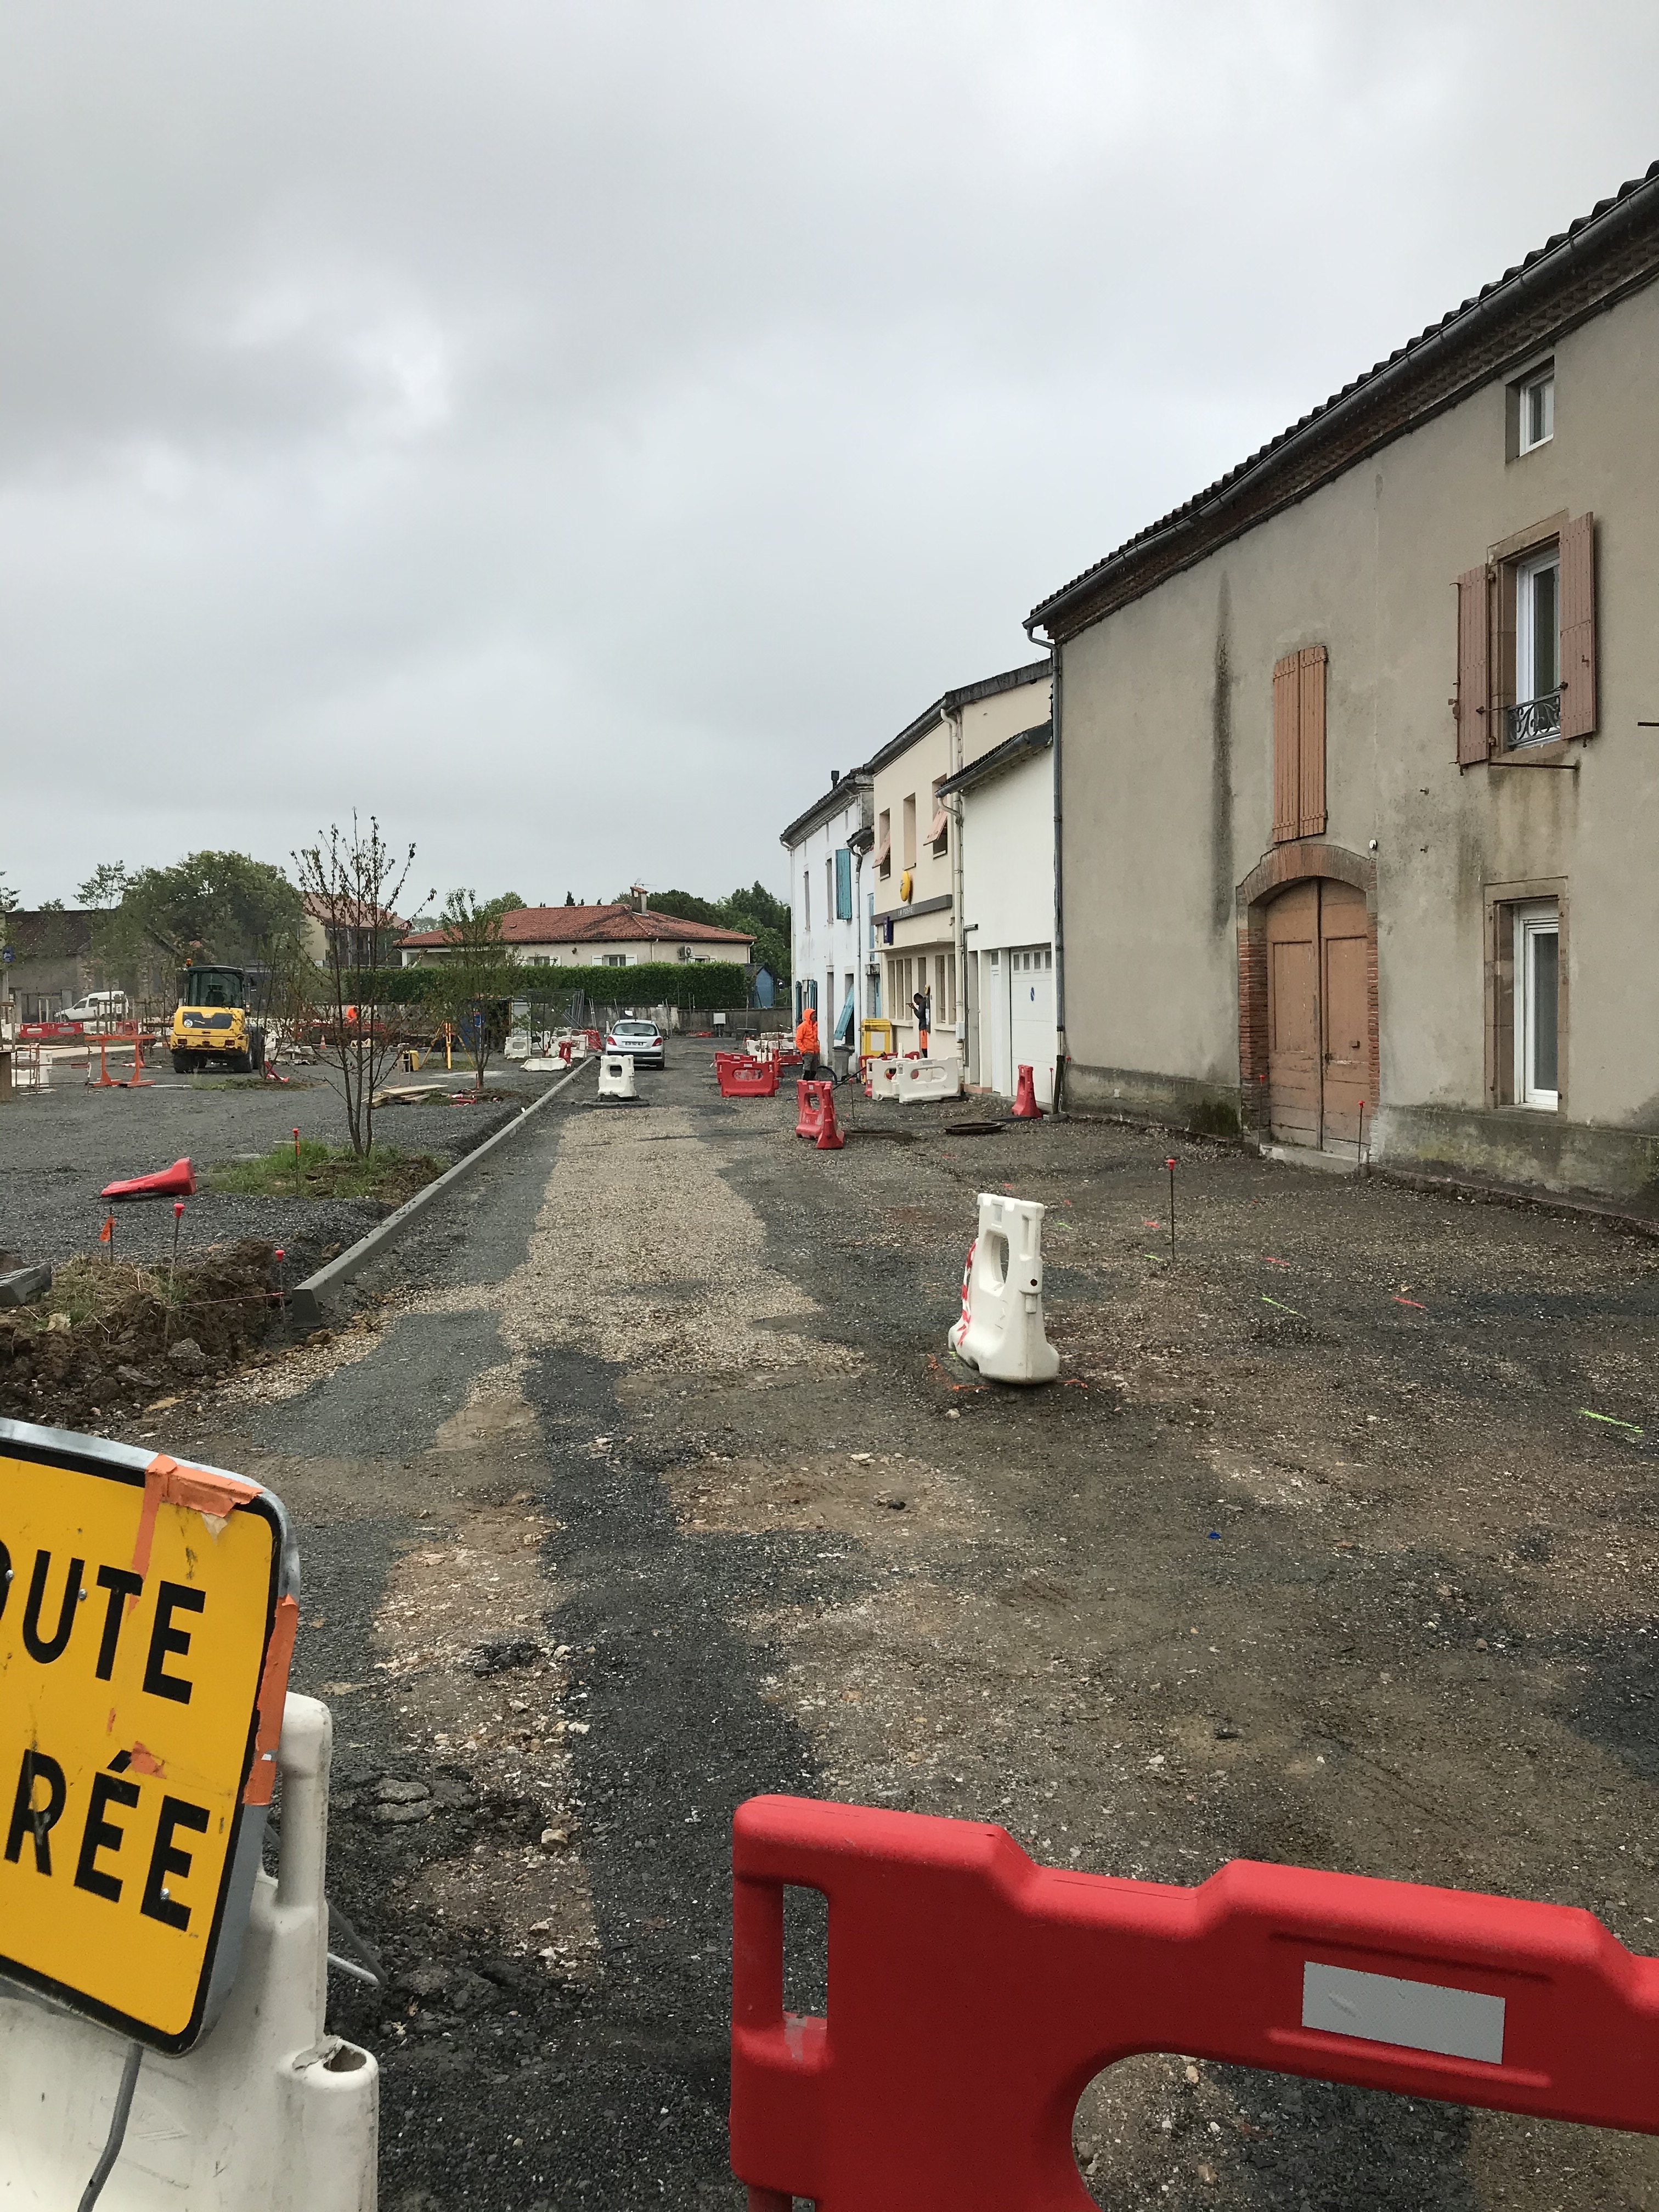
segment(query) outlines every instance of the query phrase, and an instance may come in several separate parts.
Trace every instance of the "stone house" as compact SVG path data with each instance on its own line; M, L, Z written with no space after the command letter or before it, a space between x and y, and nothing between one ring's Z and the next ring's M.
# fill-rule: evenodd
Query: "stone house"
M1659 447L1651 413L1659 342L1659 163L1213 484L1041 603L1027 623L1053 642L1061 945L1059 1030L1068 1094L1077 1104L1248 1129L1288 1152L1352 1155L1362 1138L1384 1160L1504 1182L1650 1200L1659 1165L1659 878L1650 844L1659 805Z

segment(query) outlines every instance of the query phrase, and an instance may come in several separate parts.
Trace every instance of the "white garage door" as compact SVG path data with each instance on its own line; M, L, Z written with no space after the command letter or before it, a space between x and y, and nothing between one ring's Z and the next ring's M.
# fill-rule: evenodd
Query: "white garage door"
M1011 949L1006 955L1010 1013L1010 1040L1012 1081L1017 1082L1019 1065L1031 1066L1037 1102L1045 1107L1052 1106L1056 1045L1052 947L1043 945Z

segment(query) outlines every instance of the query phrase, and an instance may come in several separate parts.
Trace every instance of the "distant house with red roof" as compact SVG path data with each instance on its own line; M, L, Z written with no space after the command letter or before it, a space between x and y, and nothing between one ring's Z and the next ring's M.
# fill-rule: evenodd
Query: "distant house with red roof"
M514 957L525 965L624 968L656 963L727 962L746 966L753 957L752 935L649 910L646 893L639 889L634 902L513 908L501 915L501 936ZM449 950L442 930L417 931L402 938L400 948L404 965L440 963Z

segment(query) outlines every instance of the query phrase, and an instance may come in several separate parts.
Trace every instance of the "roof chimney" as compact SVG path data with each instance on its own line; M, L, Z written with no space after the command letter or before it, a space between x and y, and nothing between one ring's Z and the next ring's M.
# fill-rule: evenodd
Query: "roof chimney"
M840 780L841 771L832 769L830 773L830 786L833 788L838 785Z
M645 886L636 883L630 887L632 896L635 901L636 911L642 915L647 911L648 904L647 895Z

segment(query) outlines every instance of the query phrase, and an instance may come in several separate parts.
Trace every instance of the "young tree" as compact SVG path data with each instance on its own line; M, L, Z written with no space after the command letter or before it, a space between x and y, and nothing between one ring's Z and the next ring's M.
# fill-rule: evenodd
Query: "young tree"
M119 906L131 880L124 863L118 861L98 864L89 877L77 888L77 896L83 908L108 911Z
M499 1024L501 1001L510 1001L521 979L502 931L502 910L495 901L480 904L474 891L456 890L446 900L441 927L444 941L437 1001L474 1070L475 1091L482 1091L489 1059L505 1040Z
M414 861L415 846L400 856L383 839L376 817L365 833L354 810L349 830L336 823L292 857L308 916L321 927L324 941L321 960L312 966L313 1003L320 1022L324 1066L343 1100L351 1146L358 1155L372 1152L374 1097L401 1051L401 1036L386 994L380 961L360 969L362 948L376 952L399 930L396 915Z
M300 893L279 867L238 853L203 850L168 867L143 869L121 881L118 903L101 911L93 930L93 957L101 974L117 975L141 997L171 990L173 971L193 962L264 966L281 961L284 946L303 939L304 915ZM82 890L112 886L119 864L104 864Z

